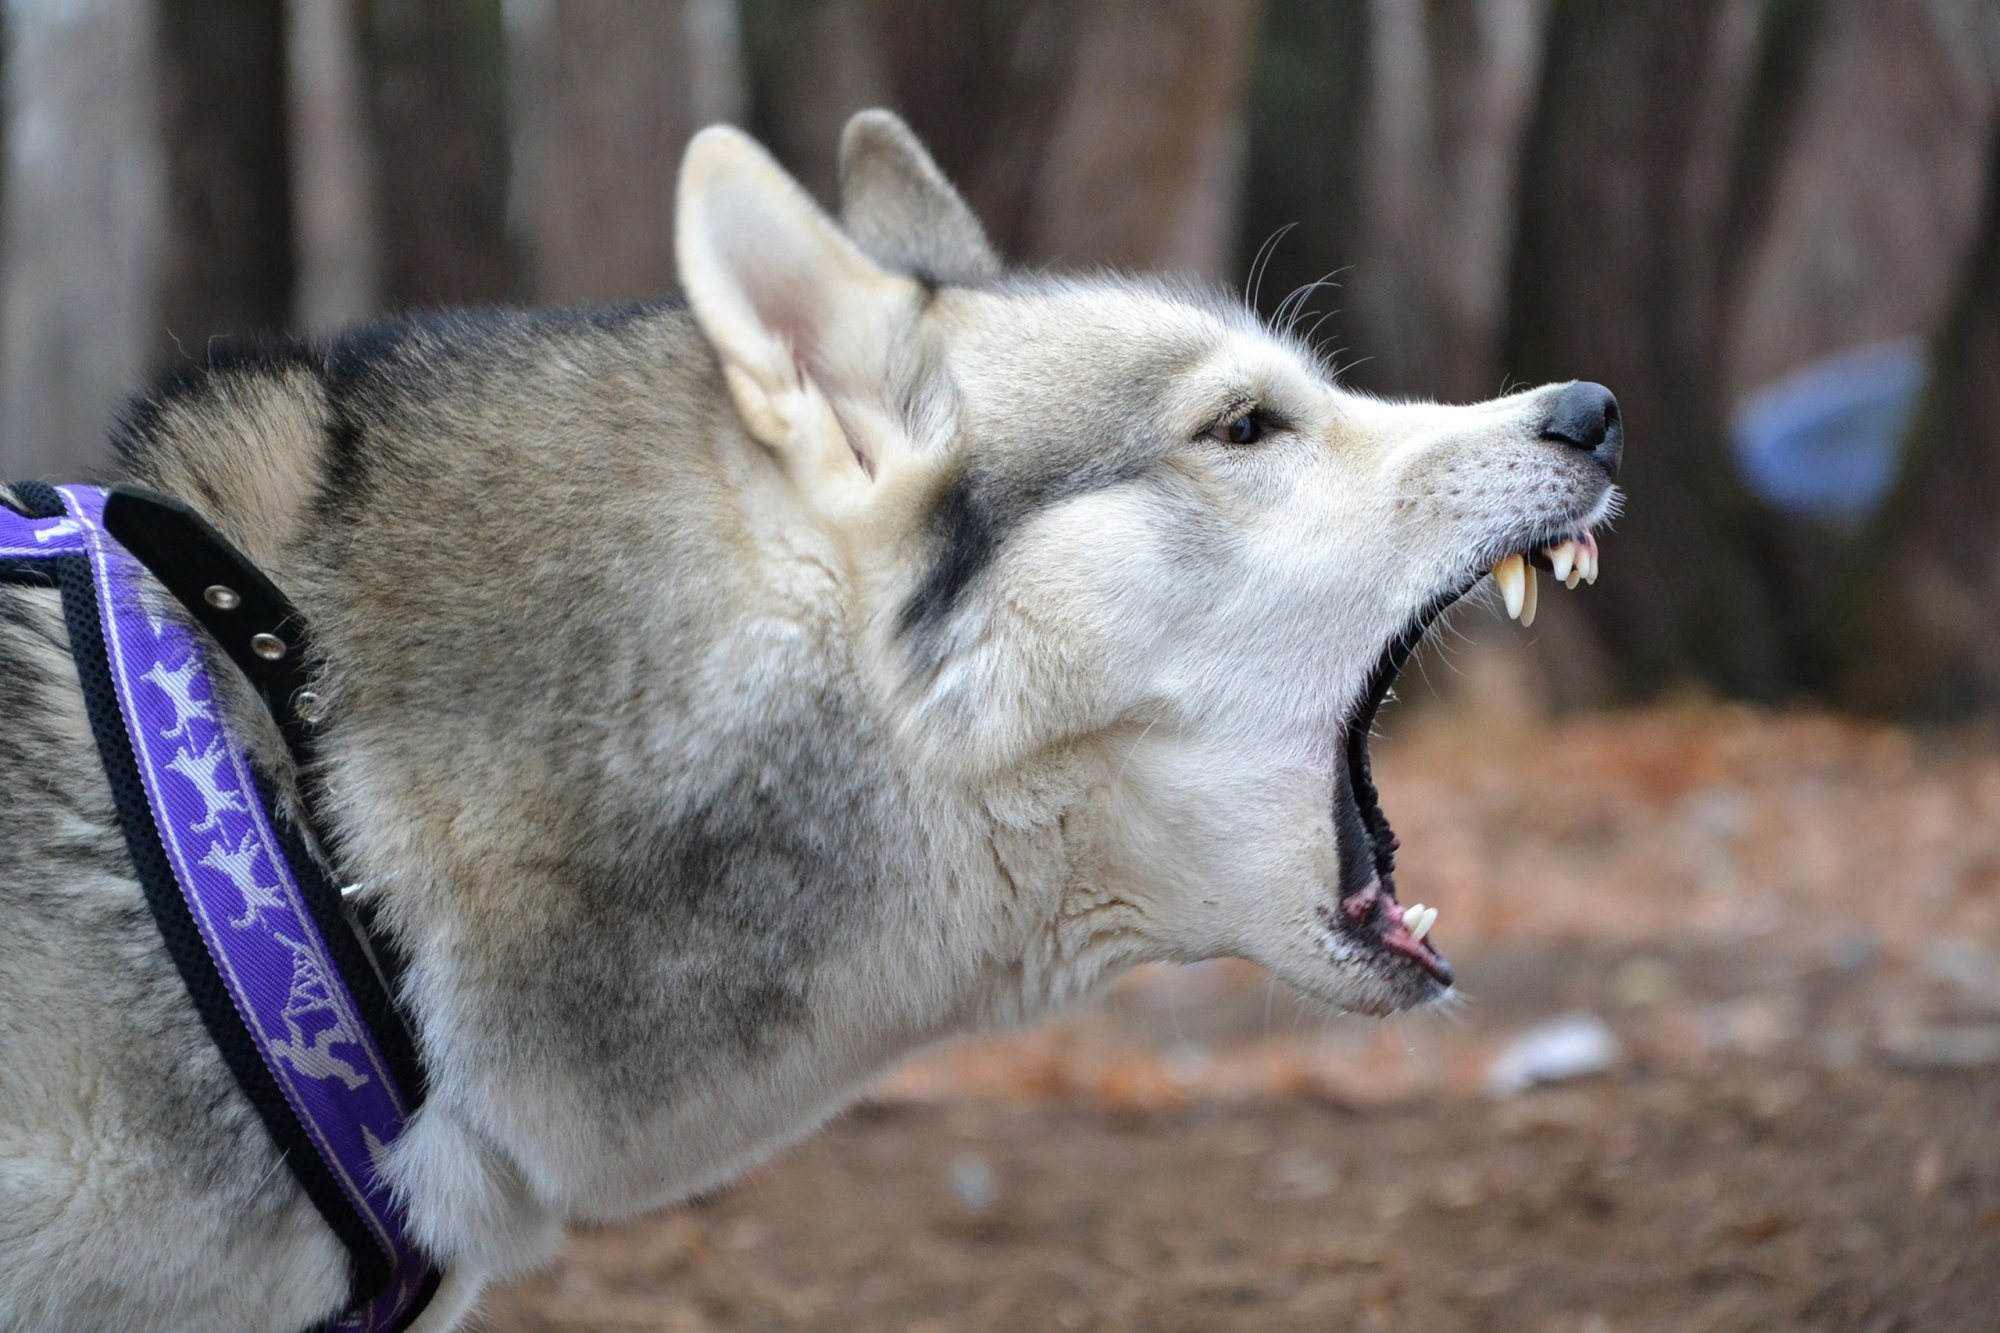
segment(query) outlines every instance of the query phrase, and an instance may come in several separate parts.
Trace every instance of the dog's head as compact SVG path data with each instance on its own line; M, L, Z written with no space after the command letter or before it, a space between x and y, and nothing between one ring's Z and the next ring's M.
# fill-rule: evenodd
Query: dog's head
M875 682L914 762L974 783L1071 747L1092 747L1105 761L1103 880L1090 886L1108 931L1138 933L1158 957L1250 956L1309 993L1346 1007L1384 1013L1442 995L1451 971L1426 937L1433 914L1395 900L1392 838L1369 776L1368 731L1397 671L1438 614L1492 571L1514 613L1532 619L1536 565L1595 579L1594 525L1611 514L1622 435L1613 399L1596 384L1551 385L1468 406L1386 402L1340 388L1311 352L1239 303L1199 289L1121 276L1069 277L1004 273L973 217L902 123L875 111L850 123L842 148L842 220L836 225L747 137L721 129L697 137L683 167L677 242L684 286L745 425L846 553Z

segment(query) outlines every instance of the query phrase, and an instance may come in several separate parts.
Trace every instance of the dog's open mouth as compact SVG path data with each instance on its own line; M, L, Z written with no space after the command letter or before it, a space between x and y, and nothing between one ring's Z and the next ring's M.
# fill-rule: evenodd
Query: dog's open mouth
M1430 603L1388 643L1371 674L1358 706L1348 721L1341 742L1342 761L1335 768L1332 815L1340 847L1366 849L1367 855L1343 856L1336 911L1323 911L1324 924L1352 939L1371 940L1383 951L1406 959L1443 988L1453 984L1453 968L1429 938L1439 912L1418 902L1405 907L1397 901L1394 880L1395 857L1400 845L1383 810L1372 776L1369 743L1375 719L1400 673L1437 619L1477 584L1483 575L1477 572ZM1588 529L1530 542L1492 564L1490 572L1510 617L1532 625L1536 603L1536 569L1546 569L1570 588L1597 579L1599 552L1594 535Z

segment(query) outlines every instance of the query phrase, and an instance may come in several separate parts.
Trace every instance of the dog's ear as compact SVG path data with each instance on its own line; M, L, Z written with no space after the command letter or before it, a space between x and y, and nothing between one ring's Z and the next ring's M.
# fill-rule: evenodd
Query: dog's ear
M675 242L680 281L695 318L719 357L729 391L749 432L779 455L803 489L827 501L869 478L899 442L889 374L892 352L920 310L924 294L913 278L887 270L868 257L753 140L737 130L716 126L694 136L679 175Z
M882 264L934 283L969 285L991 280L1002 268L977 219L904 121L884 109L857 112L848 122L842 137L839 161L842 224L858 245Z

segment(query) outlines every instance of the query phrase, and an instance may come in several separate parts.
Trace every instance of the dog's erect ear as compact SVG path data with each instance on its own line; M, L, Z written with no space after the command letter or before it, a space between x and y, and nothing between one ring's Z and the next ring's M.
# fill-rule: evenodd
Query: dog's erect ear
M849 120L842 137L839 164L842 224L860 247L884 265L936 283L967 285L986 281L998 275L1001 266L979 222L907 125L890 112L877 109L859 112Z
M685 155L679 178L675 241L680 281L695 317L715 350L737 409L752 435L776 452L800 485L824 500L868 478L899 443L889 372L892 350L921 309L923 294L917 282L872 261L751 138L733 129L718 126L696 134Z

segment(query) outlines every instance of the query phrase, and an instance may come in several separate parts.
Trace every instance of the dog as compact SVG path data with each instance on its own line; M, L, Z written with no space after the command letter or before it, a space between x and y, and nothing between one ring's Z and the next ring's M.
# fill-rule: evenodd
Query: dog
M891 1062L941 1037L1030 1022L1147 961L1247 957L1328 1006L1380 1015L1439 1000L1451 977L1429 934L1436 910L1396 901L1392 837L1368 771L1368 730L1397 670L1441 611L1491 575L1517 615L1532 616L1536 567L1592 582L1624 433L1610 395L1596 384L1546 385L1470 406L1385 402L1341 388L1307 346L1228 296L1164 279L1006 271L971 213L902 121L865 111L844 130L837 221L743 133L714 127L692 140L680 171L675 242L685 304L404 318L315 344L223 349L137 403L118 436L124 474L194 505L294 598L316 632L317 781L329 852L400 947L429 1099L380 1165L447 1279L420 1328L456 1328L483 1284L548 1263L568 1225L629 1217L713 1190L822 1124ZM305 1329L341 1308L346 1256L286 1171L195 1015L139 894L98 762L54 591L0 586L0 1325L13 1330ZM220 669L217 700L287 793L296 787L270 722Z

